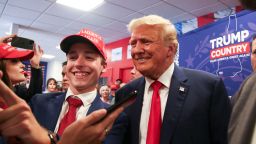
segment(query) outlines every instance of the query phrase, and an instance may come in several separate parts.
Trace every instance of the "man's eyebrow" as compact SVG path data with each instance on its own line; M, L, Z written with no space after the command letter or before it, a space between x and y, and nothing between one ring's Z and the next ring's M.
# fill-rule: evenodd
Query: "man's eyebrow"
M127 42L130 44L132 44L130 43L136 39L131 39Z
M71 51L71 49L67 54L67 55L75 53L75 51Z
M99 52L92 50L87 50L89 51L84 51L84 53L89 54L95 54Z

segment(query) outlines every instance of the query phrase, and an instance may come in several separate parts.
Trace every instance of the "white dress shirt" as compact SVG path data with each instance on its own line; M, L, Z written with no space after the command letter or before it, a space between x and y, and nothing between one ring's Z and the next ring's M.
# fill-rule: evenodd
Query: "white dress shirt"
M145 79L146 81L144 94L142 110L140 122L140 144L146 144L147 133L148 129L148 122L150 113L151 103L153 93L153 89L149 86L155 81L146 77ZM171 78L173 74L174 68L174 64L171 64L167 70L159 77L157 81L161 82L163 85L160 90L159 92L161 103L161 114L162 120L163 120L165 108L168 96L171 80Z
M69 89L68 89L66 94L65 101L63 103L62 107L61 112L58 119L57 124L56 124L54 132L57 133L59 128L59 125L62 119L68 111L68 102L66 101L69 96L76 97L77 97L82 101L83 105L77 109L76 118L78 120L82 118L83 117L85 117L90 107L92 102L93 102L96 97L97 93L97 92L96 88L94 91L77 95L74 96L73 92L72 92L69 87Z

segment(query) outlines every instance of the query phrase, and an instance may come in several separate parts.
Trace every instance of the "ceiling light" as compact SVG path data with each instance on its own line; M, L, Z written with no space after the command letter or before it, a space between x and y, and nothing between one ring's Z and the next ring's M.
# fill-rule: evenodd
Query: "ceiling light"
M51 59L55 57L56 56L45 54L43 54L42 58Z
M55 2L69 7L70 7L85 11L89 11L97 7L105 1L103 0L58 0Z

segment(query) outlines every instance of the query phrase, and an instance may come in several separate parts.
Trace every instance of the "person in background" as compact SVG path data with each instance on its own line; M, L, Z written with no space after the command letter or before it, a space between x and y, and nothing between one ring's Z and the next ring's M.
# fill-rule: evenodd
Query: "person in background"
M100 87L100 90L101 100L106 103L109 104L111 103L111 100L109 98L111 90L110 90L109 86L105 85L104 85Z
M115 94L118 89L118 88L119 87L114 84L113 83L110 87L111 90L110 95L111 104L114 104L115 102Z
M115 83L114 83L119 89L122 82L122 80L120 79L116 79Z
M118 89L122 87L125 86L126 82L125 84L121 79L116 79L115 84L117 86L117 90Z
M138 72L134 66L133 68L130 72L132 76L132 77L131 81L140 77L142 77L142 75L139 71Z
M66 76L66 69L67 61L66 61L62 63L62 91L65 92L66 92L69 86L69 84L68 80Z
M58 91L57 88L57 83L56 79L52 78L49 78L47 81L47 89L46 93L57 92Z
M42 70L40 66L40 61L43 54L43 50L39 45L37 49L37 47L34 47L34 55L30 60L31 70L29 78L29 84L28 89L26 85L20 85L18 84L14 86L14 89L15 93L28 102L29 102L32 97L36 94L41 94L42 92L43 81L43 77ZM26 82L28 81L26 80L25 80Z
M24 73L25 73L25 69L24 71L25 65L21 63L23 62L21 61L30 60L34 55L34 51L30 50L19 50L5 43L0 43L0 75L1 83L6 85L4 86L9 89L12 93L15 92L14 85L15 85L26 80ZM6 109L9 107L8 106L5 101L1 96L0 98L0 108L2 109ZM27 95L23 96L20 96L21 101L27 105L22 99L28 99ZM2 126L0 126L0 129L5 129L6 124ZM0 144L2 144L3 140L0 136ZM1 130L0 131L1 135L2 135L6 134ZM5 93L0 91L2 97ZM4 116L0 115L1 118L4 118ZM17 121L15 118L13 122ZM3 89L0 88L2 91ZM28 88L31 89L31 88L32 87ZM26 94L28 93L23 93Z
M253 72L242 84L236 94L232 97L231 101L232 107L232 111L230 119L228 132L229 136L228 135L229 144L255 144L256 142L256 114L255 116L256 110L256 98L255 94L256 90L256 83L255 85L256 77L256 36L255 34L252 38L251 47L251 63L253 71ZM256 1L254 0L240 0L240 1L245 8L250 9L255 11L256 9Z
M24 70L25 66L21 61L28 60L33 57L34 53L33 51L29 50L24 51L20 51L15 48L4 43L0 43L0 69L2 73L3 76L1 78L4 83L11 89L14 90L14 85L24 81L26 80L24 73L26 71Z
M21 51L16 51L14 47L8 47L7 43L12 41L12 38L17 36L15 34L0 38L1 50L0 58L1 64L0 69L4 74L3 80L10 88L14 90L14 92L27 102L29 102L33 95L37 93L42 93L43 78L42 77L42 70L40 67L40 60L43 54L43 50L39 47L39 44L37 48L35 44L32 51L23 50ZM14 61L17 61L16 65L23 69L22 71L23 75L27 73L24 69L25 68L24 64L21 63L21 61L30 60L31 67L31 71L30 82L29 86L27 89L26 85L20 85L21 82L24 82L28 80L26 78L22 81L18 80L18 82L13 79L19 78L18 74L13 75L14 71L16 73L21 71L19 70L16 71L11 69L10 72L8 67L9 67L13 64L15 64ZM16 55L16 53L21 53L21 55ZM27 53L28 57L27 59L26 55ZM22 59L24 55L25 59ZM21 59L18 58L21 57Z
M124 112L126 117L122 124L114 125L111 132L106 139L106 143L113 144L187 144L227 144L227 131L230 112L230 102L222 79L217 76L204 71L182 68L175 65L174 60L177 50L178 45L177 34L175 27L169 20L156 15L148 15L131 21L127 27L131 33L131 37L129 42L131 46L131 54L133 62L136 68L143 76L127 84L116 92L116 102L119 102L126 95L136 90L138 93L136 100L133 104L126 108Z
M255 116L256 110L256 98L255 94L256 90L256 83L255 85L256 78L256 74L255 72L249 76L248 77L242 84L240 88L235 95L231 98L232 110L232 111L229 124L228 134L229 144L255 144L256 142L256 114Z
M26 88L29 88L30 81L31 77L31 73L27 71L26 71L24 75L25 75L26 80L20 84L24 84Z

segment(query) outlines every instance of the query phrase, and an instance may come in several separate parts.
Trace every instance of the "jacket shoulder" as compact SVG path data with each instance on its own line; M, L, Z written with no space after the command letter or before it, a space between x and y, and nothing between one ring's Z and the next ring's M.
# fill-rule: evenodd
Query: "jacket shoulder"
M53 92L55 93L50 93L38 94L34 95L31 101L31 102L36 101L47 101L51 99L54 99L60 96L64 96L63 95L65 96L65 93L63 92Z
M219 81L220 79L220 77L209 72L204 71L200 70L193 69L183 68L181 69L183 70L185 75L187 75L187 77L191 78L195 78L199 80L210 80L217 81L215 80Z

